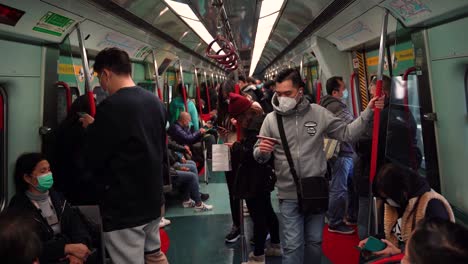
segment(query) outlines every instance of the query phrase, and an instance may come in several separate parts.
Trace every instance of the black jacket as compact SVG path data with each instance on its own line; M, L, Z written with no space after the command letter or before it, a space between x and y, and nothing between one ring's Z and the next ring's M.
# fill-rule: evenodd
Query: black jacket
M248 128L244 130L244 137L241 142L235 142L232 147L231 152L231 160L233 169L236 173L234 188L235 196L243 199L256 197L265 195L273 190L276 178L271 161L265 164L261 164L256 161L253 156L254 145L257 141L257 137L264 119L264 116L258 118L254 118L251 122ZM273 162L274 159L269 159Z
M17 193L12 199L7 210L12 210L31 217L37 222L36 228L41 239L43 248L40 260L41 263L57 262L65 256L64 249L66 244L82 243L86 245L90 248L91 242L91 237L83 222L80 214L66 202L62 195L50 189L49 193L52 203L56 211L61 228L61 233L55 236L52 228L48 225L47 220L43 218L40 212L24 193Z
M184 154L187 152L184 146L180 145L175 142L171 140L169 140L168 143L168 151L169 163L171 166L175 164L176 162L180 162L181 160L179 156L178 156L176 152L178 152Z
M100 201L100 206L105 232L139 226L147 223L159 217L163 187L163 162L165 162L166 143L166 115L164 107L160 100L153 94L139 87L123 88L107 98L98 106L94 123L88 127L86 151L87 164L93 171L93 175L102 190Z
M192 145L198 142L201 140L203 135L199 131L191 132L189 128L185 128L180 125L177 121L175 123L171 125L168 131L168 133L174 141L180 144L188 145Z
M84 150L86 139L86 133L79 119L79 117L76 113L68 116L60 125L56 131L55 157L52 161L52 165L54 173L54 185L57 190L64 194L68 201L73 205L92 204L97 204L96 194L97 190L91 191L90 188L94 188L94 184L91 171L86 167ZM87 188L88 192L83 192L83 188Z

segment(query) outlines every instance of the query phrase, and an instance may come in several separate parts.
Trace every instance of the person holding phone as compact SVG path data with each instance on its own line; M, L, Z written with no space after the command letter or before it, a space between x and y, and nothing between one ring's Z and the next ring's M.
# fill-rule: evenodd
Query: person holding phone
M253 158L253 149L264 118L263 110L258 103L254 103L243 96L234 93L230 93L229 98L229 113L237 122L243 130L243 137L240 142L228 143L231 148L232 166L237 173L234 182L234 196L241 199L245 199L251 217L254 225L254 251L249 254L249 259L248 264L256 264L265 263L265 256L281 256L281 252L279 232L279 223L271 203L271 191L273 190L276 179L273 171L272 164L260 164ZM268 232L272 241L266 247L265 242Z
M392 164L386 164L381 169L374 179L374 189L376 195L385 201L384 210L384 233L376 235L385 245L385 249L372 251L370 255L377 256L389 256L401 253L406 243L419 222L424 219L429 219L436 218L454 222L455 220L453 212L449 203L443 196L431 189L426 179L418 175L417 173L400 166ZM367 238L359 242L359 248L366 248L369 238ZM375 241L375 238L370 239Z
M321 263L322 251L322 237L328 193L327 183L325 177L327 165L324 150L324 135L341 141L352 142L357 140L370 124L373 114L372 108L376 107L382 109L384 105L384 98L375 98L370 101L366 110L352 123L348 124L321 106L309 103L304 97L304 84L298 69L285 69L276 76L276 90L272 100L274 112L267 114L259 135L280 139L281 135L279 129L280 117L284 124L284 132L288 145L278 144L270 140L261 139L257 143L254 150L254 157L260 163L266 163L273 159L277 178L277 183L280 212L280 221L282 228L283 264ZM311 186L317 189L310 192L310 188L305 188L309 195L313 193L320 194L320 206L309 206L307 211L303 211L304 200L297 193L304 188L298 188L292 172L290 163L294 164L297 176L301 181L314 182L320 183ZM286 155L286 148L290 148L291 155Z

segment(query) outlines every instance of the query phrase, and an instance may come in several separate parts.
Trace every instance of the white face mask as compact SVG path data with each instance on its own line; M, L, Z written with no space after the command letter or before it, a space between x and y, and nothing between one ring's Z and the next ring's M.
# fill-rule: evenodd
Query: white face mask
M282 112L286 112L291 110L295 108L299 100L302 93L300 90L297 95L293 98L284 96L280 97L277 98L279 103L279 108Z
M386 201L390 206L399 208L400 206L400 205L390 198L387 198Z

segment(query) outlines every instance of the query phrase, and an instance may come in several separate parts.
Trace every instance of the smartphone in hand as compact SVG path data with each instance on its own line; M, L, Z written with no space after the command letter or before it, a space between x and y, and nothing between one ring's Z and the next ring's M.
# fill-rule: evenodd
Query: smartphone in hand
M257 134L257 138L261 139L268 140L275 143L276 144L281 144L281 141L277 139L269 137L258 135Z
M81 118L82 118L86 115L88 114L85 112L77 112L78 116Z

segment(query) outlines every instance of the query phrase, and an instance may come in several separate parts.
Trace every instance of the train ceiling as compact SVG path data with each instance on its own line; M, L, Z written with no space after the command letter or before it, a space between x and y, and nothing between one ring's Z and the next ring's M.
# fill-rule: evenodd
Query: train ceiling
M435 0L224 0L224 8L233 39L236 44L245 75L249 74L258 34L257 29L260 20L275 16L270 23L272 27L271 33L263 28L258 32L266 34L264 47L260 47L255 73L260 75L276 65L282 65L292 61L297 65L298 58L310 53L310 38L317 36L326 39L336 45L339 50L349 50L378 37L379 33L378 25L382 16L382 7L389 9L393 16L407 27L425 27L445 19L452 19L468 13L468 1L464 0L441 1ZM15 35L19 38L35 40L44 43L60 43L73 29L72 25L59 36L49 35L34 30L48 12L65 16L76 23L83 22L84 33L91 32L91 37L110 36L115 40L121 40L127 43L126 37L135 44L148 46L164 53L171 54L172 59L178 57L184 59L187 63L220 71L221 67L205 56L208 39L215 37L218 31L217 24L217 10L212 0L27 0L5 0L1 3L26 11L15 27L0 24L0 32ZM170 8L169 1L187 6L194 14L193 22L182 18L174 8ZM194 31L194 24L204 26L211 36ZM98 50L101 43L97 40L89 39L90 49ZM274 8L267 12L262 11L262 3L268 3L266 8ZM392 18L392 24L396 24L396 19Z

